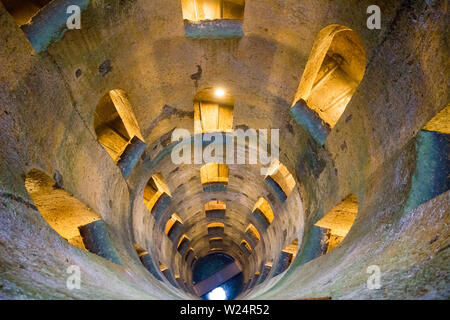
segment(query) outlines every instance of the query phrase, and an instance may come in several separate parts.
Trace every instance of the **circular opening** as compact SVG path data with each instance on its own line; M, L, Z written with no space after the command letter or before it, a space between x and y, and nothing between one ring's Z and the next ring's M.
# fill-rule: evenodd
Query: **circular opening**
M200 297L206 300L232 300L241 292L243 284L243 278L242 271L236 274L227 272L230 265L236 263L234 258L224 253L213 253L199 259L194 266L193 271L193 285L198 287L205 291ZM227 279L226 281L222 281L219 279Z
M225 290L221 287L217 287L208 293L206 298L208 299L206 300L227 300L227 295Z

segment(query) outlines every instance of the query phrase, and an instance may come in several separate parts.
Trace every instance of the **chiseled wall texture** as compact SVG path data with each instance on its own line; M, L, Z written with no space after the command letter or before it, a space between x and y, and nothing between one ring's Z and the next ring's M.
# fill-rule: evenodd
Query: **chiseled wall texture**
M69 31L44 52L36 53L9 13L0 5L0 205L0 298L91 298L184 299L192 296L152 277L140 262L133 246L135 242L149 251L156 265L160 261L172 271L190 277L175 248L142 202L143 188L152 174L161 172L172 194L172 201L164 214L165 220L176 211L185 223L185 230L197 252L205 250L206 223L203 208L205 202L215 199L227 201L226 227L233 241L239 245L254 204L262 195L272 204L276 219L245 263L244 278L248 279L261 268L261 263L273 259L275 264L283 247L298 237L300 250L288 271L243 294L241 298L291 299L320 297L345 298L448 298L448 191L410 211L404 212L416 161L415 138L420 129L448 103L448 35L446 25L447 1L311 1L281 0L246 0L242 39L194 40L185 38L180 0L153 1L141 0L116 1L95 0L82 13L82 29ZM259 173L260 166L231 166L227 193L203 193L200 181L200 165L174 165L170 159L170 134L174 128L185 128L193 132L193 97L200 88L224 86L235 96L234 128L280 128L280 159L296 179L296 187L285 203L281 203ZM322 147L288 114L316 35L328 24L343 24L357 32L366 50L367 68L361 84ZM120 266L70 245L50 228L34 206L24 186L25 175L34 167L52 176L57 172L62 176L64 189L94 210L105 221L113 245L124 263ZM128 179L124 179L119 169L95 138L94 111L101 98L111 89L125 90L148 148ZM301 252L316 222L352 192L358 197L359 211L353 227L340 246L328 254L309 262ZM369 30L366 26L366 7L378 4L382 11L382 30ZM69 290L66 286L67 266L80 265L82 273L82 290ZM382 271L381 290L368 290L366 268L377 264Z

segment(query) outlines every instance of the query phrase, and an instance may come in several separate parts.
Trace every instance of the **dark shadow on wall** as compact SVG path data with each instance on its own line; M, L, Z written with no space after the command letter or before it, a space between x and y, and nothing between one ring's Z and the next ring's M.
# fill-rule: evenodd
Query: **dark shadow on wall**
M404 209L405 212L411 211L420 205L441 194L450 189L450 161L449 157L450 151L450 135L444 133L421 130L417 136L415 144L417 157L416 160L416 168L412 180L412 184L408 199Z

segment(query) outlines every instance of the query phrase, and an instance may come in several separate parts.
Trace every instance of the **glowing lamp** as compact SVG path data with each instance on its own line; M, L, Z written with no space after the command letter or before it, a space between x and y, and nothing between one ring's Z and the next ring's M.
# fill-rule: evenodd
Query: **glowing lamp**
M222 89L216 89L214 93L215 93L216 97L217 97L221 98L225 96L225 91Z

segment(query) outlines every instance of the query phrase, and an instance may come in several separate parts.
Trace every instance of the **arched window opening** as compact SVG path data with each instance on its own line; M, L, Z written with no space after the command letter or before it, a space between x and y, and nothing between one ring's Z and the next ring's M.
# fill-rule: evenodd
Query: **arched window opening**
M120 168L124 176L128 177L134 167L145 149L145 143L132 109L131 105L126 96L123 90L116 89L111 91L101 99L95 111L94 118L94 126L98 141L105 149L114 161Z
M255 243L259 242L261 238L260 234L254 225L250 223L247 227L245 231L245 233L249 236L253 243Z
M159 263L160 267L160 271L163 272L169 268L160 262Z
M297 253L298 249L298 239L296 239L293 241L283 249L280 255L276 269L275 268L274 276L280 274L289 268L290 265L294 259Z
M143 265L154 277L160 281L162 281L162 279L155 266L154 265L151 257L147 250L140 246L139 244L135 243L134 246L137 254L140 260Z
M245 0L181 0L186 36L190 38L238 38L242 36L242 21L244 17Z
M442 110L425 125L419 132L415 140L416 160L415 170L411 182L411 187L407 202L404 208L405 212L411 211L420 205L434 198L450 189L450 159L448 155L450 154L450 105L446 105L448 106Z
M280 200L280 201L284 202L295 187L296 183L294 178L286 167L278 160L274 159L271 163L270 168L269 166L268 172L265 178L266 183L268 183L272 188Z
M296 255L298 250L298 238L296 238L282 250L282 251L287 253L291 255L293 260L294 257L295 258Z
M261 238L260 234L256 227L251 223L246 227L246 228L244 232L244 239L249 243L252 248L256 247Z
M224 223L216 222L208 224L207 229L208 231L208 235L223 235L225 226Z
M134 247L139 258L144 255L148 254L148 251L139 245L140 244L135 243L134 246Z
M183 18L190 21L212 20L219 19L235 19L242 20L244 12L245 2L244 0L182 0Z
M311 53L303 74L291 113L297 121L306 128L319 143L323 144L329 132L336 124L363 78L366 65L366 55L363 45L356 32L347 27L339 25L330 25L320 31L313 46Z
M169 219L166 224L165 229L165 234L173 241L176 236L183 226L183 222L176 212Z
M171 195L169 190L161 174L154 174L149 180L144 189L144 193L143 197L144 199L144 203L149 211L153 214L156 220L160 220L159 219L171 200Z
M201 176L201 182L203 186L203 191L207 192L211 192L226 191L226 187L228 183L229 169L226 164L219 164L214 162L203 165L200 170Z
M193 248L190 248L186 254L185 257L185 261L189 266L192 265L194 259L196 259L195 252Z
M213 200L205 204L205 213L207 218L215 219L219 218L225 218L226 208L226 203L222 201L217 200Z
M185 282L181 279L180 274L175 274L174 276L175 280L178 285L178 287L182 288L186 291Z
M185 235L183 235L179 241L177 247L178 252L182 255L183 255L188 251L190 243L191 240Z
M223 250L223 238L221 237L214 237L209 239L209 244L211 249L222 250Z
M240 244L241 248L243 249L245 254L247 255L251 254L252 250L252 248L249 243L245 240L242 240Z
M72 245L95 254L119 264L121 264L120 259L112 245L105 225L98 214L70 194L55 183L55 181L43 172L33 168L27 175L25 179L25 186L39 212L46 221L58 234Z
M274 214L272 208L266 199L260 197L256 203L252 211L253 215L257 221L260 226L265 230L267 229L272 222L274 218Z
M25 186L32 199L42 216L47 222L57 233L71 244L80 248L85 249L78 227L79 227L101 219L98 215L77 199L69 195L65 190L55 187L55 181L44 173L38 170L34 169L27 174L25 181Z
M43 8L53 0L1 0L5 8L13 17L16 21L19 26L29 23L32 18Z
M178 283L176 281L169 268L160 262L159 261L160 269L161 273L163 274L165 278L169 281L169 283L175 287L178 287Z
M267 278L272 268L273 262L273 260L267 261L264 265L262 273L261 272L260 282L264 282Z
M355 195L351 194L345 198L342 202L335 207L314 225L326 229L326 235L323 241L325 245L324 249L324 253L330 252L338 246L349 232L356 218L358 211L358 201Z
M216 88L207 88L198 92L194 99L194 133L228 132L232 131L233 127L234 99L230 93L222 89Z

